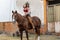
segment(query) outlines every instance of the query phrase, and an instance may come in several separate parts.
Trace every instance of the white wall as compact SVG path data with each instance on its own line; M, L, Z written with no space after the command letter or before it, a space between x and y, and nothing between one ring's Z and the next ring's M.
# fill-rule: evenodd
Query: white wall
M0 0L0 22L12 21L11 20L11 12L14 8L14 3L15 5L14 1L16 0Z

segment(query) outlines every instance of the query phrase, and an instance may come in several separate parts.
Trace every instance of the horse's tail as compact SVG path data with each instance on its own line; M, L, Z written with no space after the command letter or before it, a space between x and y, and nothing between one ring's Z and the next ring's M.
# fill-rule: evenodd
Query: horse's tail
M41 29L41 20L39 19L38 18L39 22L39 26Z

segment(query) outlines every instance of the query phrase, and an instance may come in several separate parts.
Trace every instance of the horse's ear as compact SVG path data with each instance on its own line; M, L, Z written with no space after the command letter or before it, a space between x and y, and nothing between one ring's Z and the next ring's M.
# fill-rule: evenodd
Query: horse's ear
M14 13L14 11L11 12Z
M15 10L15 13L17 13L17 10Z

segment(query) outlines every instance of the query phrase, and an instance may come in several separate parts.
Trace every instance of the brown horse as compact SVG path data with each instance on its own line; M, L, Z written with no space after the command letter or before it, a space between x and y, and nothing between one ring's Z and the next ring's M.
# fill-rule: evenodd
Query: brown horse
M18 24L19 31L21 34L21 40L22 40L23 31L25 30L26 34L27 40L29 40L28 37L28 32L29 28L32 29L33 29L29 23L28 19L20 14L16 11L14 11L16 12L12 11L13 15L12 13L12 19L16 19L15 20ZM38 17L34 16L33 18L32 16L32 20L35 28L35 33L37 34L36 38L38 37L38 40L40 40L40 33L41 21ZM35 39L35 40L36 40L36 39Z

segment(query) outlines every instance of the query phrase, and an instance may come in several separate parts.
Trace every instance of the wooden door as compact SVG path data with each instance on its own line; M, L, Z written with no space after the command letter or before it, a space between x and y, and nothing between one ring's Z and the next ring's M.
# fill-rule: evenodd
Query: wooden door
M54 8L55 12L54 10L55 14L55 32L59 33L60 31L60 5L55 5Z
M48 25L48 32L55 32L55 23L54 14L55 16L54 11L54 6L52 5L53 6L48 6L48 11L47 15Z

